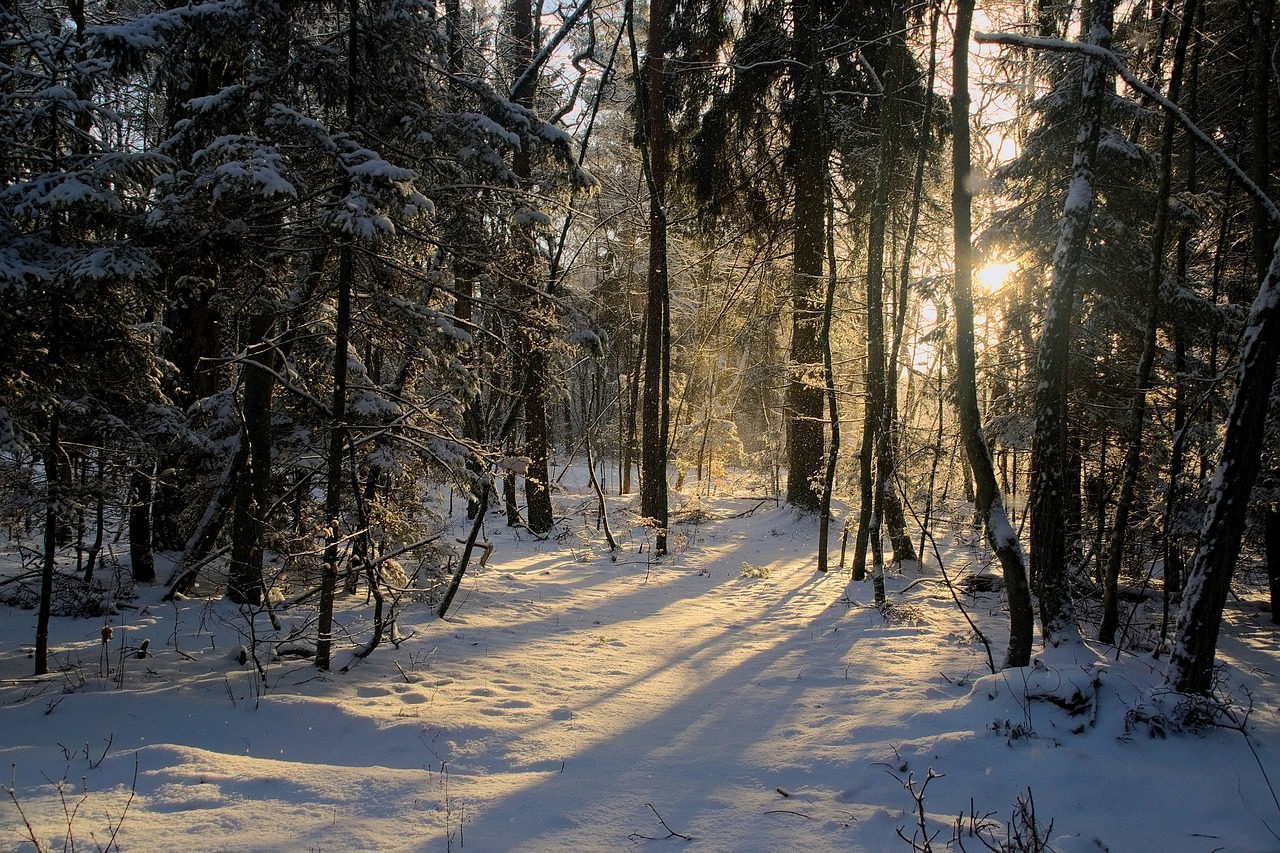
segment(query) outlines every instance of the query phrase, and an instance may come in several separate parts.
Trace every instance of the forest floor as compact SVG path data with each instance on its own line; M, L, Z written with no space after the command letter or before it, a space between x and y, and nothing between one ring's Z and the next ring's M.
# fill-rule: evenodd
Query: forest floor
M571 488L559 495L560 535L540 541L492 516L485 527L493 557L469 571L449 617L440 621L426 602L402 606L397 638L345 672L318 673L308 660L270 657L273 642L314 619L305 605L283 611L281 634L221 599L162 602L163 587L144 588L110 621L114 636L104 646L101 619L56 618L51 638L58 673L42 680L30 678L34 612L0 608L0 755L11 770L0 812L0 850L59 850L184 851L887 851L921 849L983 850L1037 837L1054 851L1278 851L1280 840L1280 632L1247 593L1231 601L1220 644L1221 691L1245 726L1159 736L1161 661L1092 644L1038 655L1035 666L989 674L986 654L943 584L936 560L894 568L888 579L889 608L873 607L871 585L815 571L816 520L758 499L720 496L682 507L668 558L650 559L650 531L636 523L624 499L610 499L622 549L612 556L594 527L593 500ZM371 610L363 593L339 599L337 671L368 636ZM1007 630L999 593L969 593L961 598L1001 659ZM951 577L987 571L969 533L939 543ZM258 639L265 676L239 661L241 646Z

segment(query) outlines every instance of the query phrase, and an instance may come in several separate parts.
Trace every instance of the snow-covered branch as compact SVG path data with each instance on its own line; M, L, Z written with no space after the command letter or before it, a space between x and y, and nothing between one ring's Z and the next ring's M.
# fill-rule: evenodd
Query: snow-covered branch
M997 44L1036 50L1075 52L1100 59L1110 65L1127 85L1157 103L1172 115L1190 134L1204 145L1255 201L1263 207L1272 221L1280 225L1280 208L1215 141L1192 120L1176 103L1145 83L1129 70L1114 52L1088 43L1028 36L1011 33L991 33L977 32L973 38L980 44Z
M538 74L553 52L565 38L576 23L590 8L592 0L583 0L564 22L554 35L544 44L540 52L523 71L511 88L511 100L518 102L529 93Z

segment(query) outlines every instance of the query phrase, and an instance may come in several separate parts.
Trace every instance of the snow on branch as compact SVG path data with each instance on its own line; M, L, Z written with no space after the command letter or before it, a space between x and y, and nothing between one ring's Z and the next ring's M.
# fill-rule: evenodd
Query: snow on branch
M1114 52L1092 44L1008 33L993 33L977 32L973 37L979 44L996 44L1037 50L1075 52L1099 59L1110 65L1127 85L1155 102L1170 113L1191 135L1203 144L1237 181L1266 211L1272 221L1280 225L1280 209L1270 198L1219 145L1206 133L1174 102L1134 75Z
M530 94L538 74L553 52L568 34L576 23L590 8L592 0L583 0L564 22L557 32L543 45L539 53L522 72L511 88L511 98L517 102Z

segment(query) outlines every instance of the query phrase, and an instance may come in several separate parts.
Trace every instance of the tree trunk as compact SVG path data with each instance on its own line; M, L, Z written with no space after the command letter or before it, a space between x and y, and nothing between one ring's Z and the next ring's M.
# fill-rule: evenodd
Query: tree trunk
M34 654L34 674L38 676L48 674L49 638L53 589L56 567L56 552L58 541L58 529L61 522L63 491L59 470L63 464L63 451L60 434L61 418L61 401L56 399L51 401L44 462L46 486L44 541ZM62 298L59 293L51 293L49 325L46 335L48 341L49 363L56 368L61 360L60 337Z
M341 527L344 451L346 436L347 375L351 314L351 294L354 276L354 249L351 236L346 236L340 251L334 345L333 384L327 465L327 478L325 508L326 542L323 559L317 632L316 667L323 670L330 669L333 613L338 573L339 545L342 538Z
M819 337L822 312L825 208L823 191L827 159L821 62L819 48L821 17L818 0L791 0L794 25L793 40L794 61L789 67L795 102L790 131L790 158L794 196L793 209L794 250L791 289L792 330L786 416L788 471L786 501L793 507L817 511L822 500L818 489L825 461L824 394L820 378L823 359Z
M341 528L344 447L346 442L346 416L349 346L351 322L351 301L354 282L354 236L346 233L340 247L334 337L333 390L331 403L325 508L326 542L322 560L322 574L317 628L316 667L322 670L330 669L334 601L338 574L339 546L342 537ZM354 127L357 71L358 0L348 0L346 121ZM350 187L349 177L344 183L344 194Z
M889 192L897 139L898 99L897 89L901 77L902 51L895 34L889 41L890 55L883 78L879 119L879 145L877 175L870 220L866 285L868 338L867 412L863 445L864 451L874 453L874 480L869 498L864 492L858 541L862 542L861 526L866 523L872 557L876 604L883 604L885 596L884 581L883 530L895 462L889 435L892 418L887 387L895 379L887 375L884 306L886 240L889 214ZM901 2L894 2L891 32L900 34L905 24L905 14ZM855 550L855 572L859 555Z
M1275 0L1256 0L1245 5L1253 7L1250 23L1251 31L1251 57L1250 84L1252 153L1249 176L1265 195L1270 189L1270 152L1271 138L1270 107L1276 81L1274 74L1272 21L1275 15ZM1258 281L1263 280L1269 259L1269 248L1274 241L1277 223L1273 222L1259 200L1255 199L1252 206L1252 225L1251 246Z
M97 458L96 471L96 485L93 491L95 508L94 517L94 541L89 547L85 556L85 563L82 576L85 584L92 583L95 568L103 546L105 533L105 504L106 500L104 476L105 463L104 459L105 451L100 446L96 451Z
M1189 569L1179 621L1165 677L1166 684L1179 693L1207 695L1211 688L1216 641L1247 518L1249 497L1258 471L1271 392L1280 351L1280 243L1279 239L1257 297L1252 305L1244 333L1242 351L1221 454L1214 471L1198 548Z
M1164 508L1164 594L1167 620L1167 604L1171 598L1180 596L1184 571L1183 550L1177 536L1170 528L1176 518L1181 479L1185 464L1185 450L1187 439L1187 389L1183 376L1186 371L1186 346L1180 330L1176 334L1174 369L1177 377L1174 398L1173 440L1171 445L1168 481L1166 486Z
M151 524L152 481L149 471L138 466L131 474L129 488L128 516L131 575L135 583L153 583L156 579L156 574L152 543Z
M894 486L895 452L890 434L895 415L890 410L889 384L896 381L896 377L888 375L885 336L884 302L886 241L889 213L889 193L897 138L898 108L897 104L904 48L896 36L890 39L891 55L886 65L880 96L878 167L869 227L866 287L868 354L864 427L861 467L861 503L854 558L855 577L864 566L867 543L871 545L878 602L882 598L883 578L882 532L891 503L896 510L900 539L906 537L901 505L890 491ZM892 32L900 33L905 25L905 14L901 3L894 3ZM891 404L896 408L895 393ZM910 552L909 542L903 547Z
M265 592L263 573L263 543L264 515L270 503L272 437L271 432L271 400L276 378L271 369L276 358L269 339L274 318L269 314L255 314L248 320L248 339L250 343L243 368L242 441L248 444L247 468L238 479L233 509L231 553L226 597L234 603L257 605L263 603Z
M1074 172L1064 204L1053 261L1052 276L1037 360L1037 388L1032 456L1031 515L1031 561L1039 596L1042 636L1047 646L1079 640L1070 586L1065 521L1067 511L1066 444L1068 370L1072 315L1077 280L1095 197L1092 168L1102 127L1102 107L1106 94L1107 68L1099 58L1086 58L1081 89L1081 120L1074 157ZM1111 36L1113 0L1093 0L1088 38L1090 43L1109 49Z
M924 174L929 154L930 132L933 104L932 93L936 67L937 32L941 9L936 5L931 13L929 61L925 84L926 94L913 181L908 227L903 247L891 345L889 349L885 401L886 439L882 456L886 486L884 522L887 526L896 562L915 561L918 557L906 529L906 517L896 481L899 446L898 380L907 311L910 300L911 263L914 252L923 192Z
M543 348L542 331L531 327L521 334L521 344L526 350L522 392L522 407L525 419L525 451L529 464L525 482L526 526L533 534L544 534L552 529L554 520L549 477L549 453L546 394L547 378L547 357ZM531 0L515 0L511 5L511 38L517 66L522 73L513 86L512 101L523 107L532 110L538 75L533 65L536 24ZM524 243L519 249L527 266L530 293L538 295L535 305L542 300L536 274L539 262L531 233L518 237ZM526 144L518 150L514 159L513 169L522 189L531 190L533 160Z
M641 440L640 459L640 514L652 522L656 536L654 553L661 556L667 552L668 498L667 469L670 447L669 379L670 333L666 191L669 163L669 125L666 102L667 90L665 50L672 9L667 0L651 2L645 61L640 63L634 28L634 11L629 0L626 5L627 31L633 65L641 69L638 82L635 136L649 199L649 244L644 321L641 330L641 345L631 380L631 419L627 440L634 440L637 408L639 412ZM643 387L637 381L643 375Z
M1198 548L1189 567L1178 625L1165 678L1166 685L1181 693L1207 695L1211 689L1217 637L1246 522L1248 500L1258 471L1277 358L1280 354L1280 240L1275 241L1244 331L1242 351L1221 455L1214 471ZM1269 90L1272 0L1262 0L1253 19L1253 154L1252 170L1255 183L1265 195L1268 180L1269 124ZM1264 207L1255 196L1252 242L1255 261L1260 272L1265 262L1265 241L1278 224L1275 206ZM1267 536L1269 577L1274 578L1271 544ZM1277 587L1272 580L1271 590L1274 602Z
M669 340L669 297L666 192L669 154L666 97L665 43L672 9L669 0L655 0L651 4L645 69L642 150L649 193L649 245L647 290L644 332L644 379L642 400L641 515L653 520L656 530L655 555L667 553L668 502L667 467L669 446L667 364Z
M974 0L958 0L953 53L953 177L952 200L955 264L956 354L957 369L955 395L963 442L975 485L975 505L983 523L987 540L1003 570L1010 613L1010 639L1003 666L1018 667L1029 665L1032 645L1033 613L1026 568L1026 558L1016 532L1009 523L995 475L994 465L983 430L978 403L974 339L972 281L972 207L970 147L968 55Z
M632 490L631 480L637 446L636 442L638 429L640 378L645 340L645 335L642 325L639 346L635 359L631 366L627 395L628 403L625 419L625 430L623 440L620 494L630 494Z
M1270 191L1270 110L1272 89L1275 79L1272 72L1272 23L1275 11L1275 0L1255 0L1252 19L1251 84L1252 118L1251 122L1252 144L1251 178L1265 193ZM1277 599L1280 595L1280 542L1273 543L1273 539L1280 539L1280 530L1276 529L1280 521L1276 519L1276 503L1268 505L1265 518L1267 566L1272 608L1272 621L1280 625L1280 616L1276 611ZM1253 225L1251 238L1255 267L1260 280L1267 264L1267 246L1271 245L1276 223L1272 222L1261 204L1255 200L1253 207ZM1280 468L1271 473L1280 478Z
M525 481L526 515L526 526L533 534L545 534L554 526L554 514L551 499L548 452L548 432L546 412L546 358L534 334L525 335L527 351L522 404L525 416L525 450L529 463ZM482 500L480 510L485 505Z
M831 506L841 438L836 385L830 334L830 330L837 282L834 236L834 204L828 180L827 195L827 220L826 239L827 261L827 284L821 337L823 351L825 388L830 431L819 521L819 532L817 570L823 572L828 570L829 533L831 517Z
M1150 383L1156 356L1159 309L1165 266L1165 245L1169 224L1169 201L1172 185L1175 122L1172 114L1166 112L1163 121L1160 157L1161 169L1155 204L1156 212L1152 240L1152 261L1145 294L1145 322L1143 348L1136 373L1134 391L1126 427L1128 442L1120 479L1120 484L1103 581L1103 611L1099 634L1100 642L1115 644L1119 624L1118 581L1123 561L1129 524L1141 465L1147 388ZM1196 0L1187 0L1177 38L1168 92L1169 99L1177 103L1180 97L1185 57L1194 21Z
M1264 518L1265 539L1271 620L1273 624L1280 625L1280 503L1273 501L1267 507Z
M503 503L507 525L513 527L523 524L523 520L520 513L518 499L518 492L515 473L508 471L503 477ZM508 439L507 444L509 455L514 456L516 452L516 447L513 439Z
M859 467L859 510L854 540L854 550L851 566L852 576L857 582L866 578L866 561L874 503L875 483L874 468L876 415L871 392L871 368L867 369L867 392L864 398L864 407L861 444L858 455ZM872 358L868 352L868 363ZM872 349L869 342L868 350Z

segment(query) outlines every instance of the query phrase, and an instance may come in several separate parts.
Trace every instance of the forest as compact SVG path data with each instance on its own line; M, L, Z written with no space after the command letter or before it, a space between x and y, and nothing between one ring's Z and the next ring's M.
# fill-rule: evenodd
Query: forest
M1264 584L1280 622L1280 446L1273 389L1280 346L1280 212L1274 199L1278 97L1275 0L954 2L905 0L590 0L469 5L459 0L159 0L3 0L0 28L0 509L13 559L0 598L38 612L32 657L36 676L50 671L51 617L94 612L111 577L258 609L305 608L308 659L329 671L338 646L366 655L393 641L395 609L416 596L446 614L466 573L485 561L483 525L505 524L539 540L563 534L566 509L556 473L575 463L590 471L598 536L616 549L609 509L630 494L654 561L673 551L674 523L751 471L757 497L817 519L811 562L818 572L847 573L886 608L885 572L924 557L938 520L959 500L1002 578L1002 667L1026 667L1037 650L1087 640L1155 652L1170 690L1196 697L1211 693L1220 622L1235 583ZM359 637L335 624L335 601L359 592L371 616ZM1135 596L1159 602L1158 631L1134 631L1125 617Z

